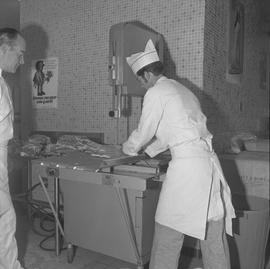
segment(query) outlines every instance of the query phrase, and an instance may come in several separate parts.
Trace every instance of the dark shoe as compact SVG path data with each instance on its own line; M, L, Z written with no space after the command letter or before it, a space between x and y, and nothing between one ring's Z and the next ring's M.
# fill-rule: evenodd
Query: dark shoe
M46 95L46 93L42 91L41 94L42 95Z

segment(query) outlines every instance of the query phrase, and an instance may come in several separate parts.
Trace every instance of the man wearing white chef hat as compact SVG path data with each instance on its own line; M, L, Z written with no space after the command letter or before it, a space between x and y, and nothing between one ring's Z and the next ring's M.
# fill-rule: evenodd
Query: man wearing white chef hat
M185 234L200 239L204 268L211 269L230 269L229 256L225 231L232 236L232 225L231 221L235 216L234 209L231 202L231 193L225 179L218 159L212 148L212 135L208 130L206 124L207 119L201 110L200 103L194 94L184 86L176 81L163 76L163 66L151 39L146 44L145 51L134 54L127 58L127 62L142 85L147 91L144 97L142 112L137 129L133 131L122 147L124 153L128 155L137 155L142 150L151 157L169 149L172 157L163 183L155 216L155 232L150 263L150 269L178 269L178 261Z

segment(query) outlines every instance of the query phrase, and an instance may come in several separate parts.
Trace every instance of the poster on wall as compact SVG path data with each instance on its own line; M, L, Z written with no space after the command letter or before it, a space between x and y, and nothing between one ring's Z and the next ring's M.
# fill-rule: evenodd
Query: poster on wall
M53 57L51 58L41 59L37 59L32 62L31 70L32 92L32 104L33 108L41 109L44 108L57 108L58 90L58 58Z

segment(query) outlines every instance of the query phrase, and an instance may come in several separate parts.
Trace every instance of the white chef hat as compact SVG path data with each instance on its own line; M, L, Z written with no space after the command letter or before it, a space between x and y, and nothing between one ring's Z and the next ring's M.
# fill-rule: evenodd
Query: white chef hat
M142 68L145 66L154 62L160 61L160 60L154 45L151 39L149 39L146 45L145 50L144 52L140 52L135 54L133 54L129 57L126 58L127 62L131 68L135 75L141 68Z

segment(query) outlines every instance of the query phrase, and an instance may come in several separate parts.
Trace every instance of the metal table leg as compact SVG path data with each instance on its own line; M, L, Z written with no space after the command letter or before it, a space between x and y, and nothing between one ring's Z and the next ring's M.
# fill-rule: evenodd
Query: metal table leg
M54 207L48 193L41 176L39 174L39 179L40 181L45 194L48 201L53 214L55 219L55 248L56 256L59 256L60 251L60 233L61 233L63 237L64 238L65 238L64 231L59 219L59 177L56 177L55 175L54 180L55 186L54 191L55 205Z
M144 267L141 254L139 249L138 246L134 229L132 218L129 213L127 199L127 193L126 189L122 189L124 198L123 196L122 198L121 189L117 186L115 186L115 187L120 204L125 222L129 233L130 238L137 261L137 269L143 269Z
M55 211L56 215L58 220L59 220L59 179L58 177L54 177L54 193ZM55 250L56 256L59 256L60 252L60 238L59 229L57 221L55 221Z
M32 186L32 164L31 159L28 159L27 162L27 190L30 190ZM27 203L27 209L28 219L31 220L32 214L32 210L31 206ZM30 192L30 200L32 200L32 192Z

